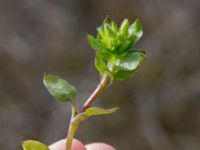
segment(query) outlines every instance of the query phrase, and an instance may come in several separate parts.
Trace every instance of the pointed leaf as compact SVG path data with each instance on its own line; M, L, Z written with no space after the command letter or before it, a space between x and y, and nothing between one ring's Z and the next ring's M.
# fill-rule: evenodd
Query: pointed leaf
M72 101L76 95L76 89L66 81L63 79L57 76L48 74L45 74L44 77L43 82L45 86L52 96L58 101L63 102L71 100Z
M37 141L31 140L26 140L28 141L24 141L22 145L23 146L23 150L51 150L47 147L49 146L45 146L47 145L41 143Z
M87 35L87 38L88 42L93 49L96 50L104 50L105 49L104 45L91 35Z
M128 19L124 19L120 27L120 31L123 36L123 34L127 35L127 32L129 28L129 23Z
M142 24L138 21L140 20L136 20L129 28L128 32L130 40L132 40L132 45L136 45L134 44L142 37L143 33L143 29Z
M119 30L117 25L113 20L111 23L112 28L115 32L119 32L117 31Z
M83 112L81 113L80 113L74 117L73 121L77 123L79 123L87 119L92 116L101 115L111 114L112 113L118 110L120 108L116 107L111 109L106 109L95 107L91 107L87 109Z
M102 75L108 70L107 67L106 63L102 57L98 56L96 56L95 61L95 65L96 69L101 73L99 74L103 74Z
M106 109L95 107L91 107L87 109L86 110L85 112L87 116L88 117L96 115L103 115L112 113L118 110L119 108L118 107L110 109Z

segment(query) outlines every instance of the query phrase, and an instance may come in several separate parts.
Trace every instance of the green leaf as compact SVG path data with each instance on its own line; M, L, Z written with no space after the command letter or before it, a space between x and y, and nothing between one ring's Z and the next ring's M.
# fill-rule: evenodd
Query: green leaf
M41 143L37 141L31 140L26 140L28 141L24 141L22 145L23 146L23 150L51 150L47 147L49 146L45 146L47 145Z
M57 101L64 102L71 100L71 101L75 98L76 94L76 89L66 81L63 79L57 76L48 74L45 74L44 77L43 82L45 86L50 93Z
M113 57L117 57L116 54L111 53L113 52L108 51L98 50L97 52L96 50L95 65L96 69L101 73L99 74L103 74L109 70L108 65L107 66L109 59L110 61Z
M112 20L111 25L113 30L117 33L119 30L117 24L113 21Z
M121 45L118 47L117 52L120 54L122 54L126 52L132 47L133 43L134 42L128 39L124 39Z
M113 79L114 81L118 81L123 80L132 76L136 71L142 62L143 62L145 53L144 51L136 50L133 51L123 58L118 61L117 60L114 64L115 69L116 68L114 73L113 74Z
M113 64L115 67L116 68L120 70L124 70L131 71L136 69L139 65L143 59L144 57L144 53L141 51L132 51L130 52L122 58L120 59L115 60Z
M86 108L85 113L87 117L98 115L103 115L110 114L115 112L120 108L116 107L111 109L106 109L95 107L91 107L87 109Z
M129 28L128 30L129 38L130 39L132 40L132 45L133 45L142 37L143 33L143 29L142 25L139 21L138 18Z
M93 49L98 50L105 50L106 49L103 44L96 39L91 35L87 35L87 38L88 42Z
M105 61L100 55L96 54L95 61L95 66L96 68L100 73L101 74L103 75L108 69L107 68L106 62Z
M120 28L120 32L123 36L124 33L126 36L129 28L129 23L128 19L124 19L124 20L121 25Z
M117 70L113 76L113 81L120 81L128 78L132 76L133 76L136 71L136 70L131 71L123 70Z
M92 116L100 115L104 115L113 113L119 109L120 108L116 107L111 109L106 109L95 107L89 107L91 108L87 108L84 112L78 114L74 119L75 122L78 123L79 123L85 120L86 119L87 119Z

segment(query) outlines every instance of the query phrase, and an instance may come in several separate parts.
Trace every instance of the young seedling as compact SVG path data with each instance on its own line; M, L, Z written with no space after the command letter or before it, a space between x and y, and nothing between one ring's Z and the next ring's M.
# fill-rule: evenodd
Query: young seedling
M101 76L102 77L97 87L91 95L85 102L83 106L79 110L75 100L76 92L76 88L63 79L57 76L45 73L43 82L45 86L49 92L57 101L62 102L70 102L72 109L72 114L69 127L67 134L66 150L71 150L73 138L74 138L77 128L81 122L92 116L99 115L109 114L114 112L119 108L105 109L96 107L92 107L92 105L96 100L99 95L106 89L106 87L116 81L124 80L134 75L136 71L144 59L145 52L141 50L133 50L132 48L138 41L142 37L143 33L142 25L140 23L138 19L130 25L128 19L124 19L124 20L119 28L115 22L108 18L106 18L101 26L97 28L98 33L96 37L87 34L87 38L90 45L95 51L95 65ZM23 150L49 150L48 146L45 145L37 141L30 140L23 142Z

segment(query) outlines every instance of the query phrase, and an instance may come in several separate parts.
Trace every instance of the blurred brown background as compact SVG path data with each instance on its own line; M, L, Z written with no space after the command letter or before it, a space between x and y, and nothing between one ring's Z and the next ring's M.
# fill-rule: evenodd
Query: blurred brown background
M48 144L65 137L71 110L68 104L61 104L54 101L42 84L43 73L47 72L61 76L77 87L79 93L77 99L80 106L96 86L99 80L99 76L93 64L94 52L88 45L85 37L86 33L96 35L96 27L100 25L104 18L108 15L119 23L125 18L133 21L138 17L144 26L144 36L136 46L147 51L147 59L134 77L125 81L116 83L110 86L95 105L110 108L118 105L122 109L111 115L92 118L81 124L76 136L85 143L100 141L110 143L120 150L200 150L200 144L200 0L103 0L99 1L91 0L0 0L0 149L11 150L21 149L21 141L28 139L36 139Z

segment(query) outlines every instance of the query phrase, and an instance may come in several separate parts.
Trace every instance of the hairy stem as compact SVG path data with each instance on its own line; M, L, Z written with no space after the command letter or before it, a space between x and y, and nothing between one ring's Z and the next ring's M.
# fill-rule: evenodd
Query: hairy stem
M83 112L93 104L98 96L101 94L110 82L110 80L111 80L109 75L107 74L105 74L102 78L100 82L95 90L91 95L86 101L81 109L81 112Z

